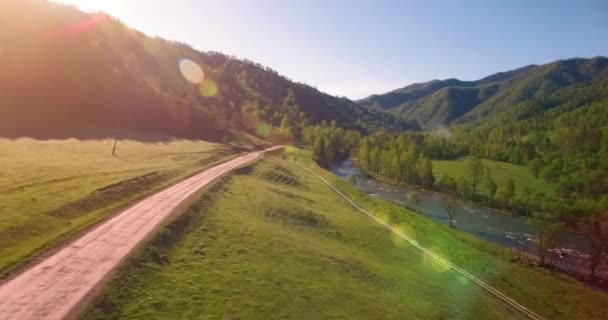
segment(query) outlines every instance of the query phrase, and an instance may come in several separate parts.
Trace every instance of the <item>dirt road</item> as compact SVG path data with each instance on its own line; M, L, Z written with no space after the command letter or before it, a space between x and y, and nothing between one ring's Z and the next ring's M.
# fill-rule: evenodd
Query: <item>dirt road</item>
M87 233L67 245L54 254L20 274L0 286L0 319L62 319L73 316L80 303L85 300L102 284L104 279L153 231L172 214L184 208L196 195L199 190L217 178L232 170L257 159L272 147L264 151L254 152L214 167L185 180L145 199L97 226Z

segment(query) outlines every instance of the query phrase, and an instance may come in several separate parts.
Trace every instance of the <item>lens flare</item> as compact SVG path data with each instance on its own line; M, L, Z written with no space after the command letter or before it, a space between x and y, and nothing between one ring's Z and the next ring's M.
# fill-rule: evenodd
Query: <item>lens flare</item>
M102 21L106 19L108 16L102 13L94 14L88 16L84 19L80 21L75 24L61 29L48 31L44 33L44 36L51 38L61 38L71 36L80 33L85 32L90 30Z
M450 266L445 262L449 261L442 256L438 254L436 254L437 250L436 251L434 247L429 250L436 253L435 254L438 258L433 257L426 255L424 257L424 261L429 264L433 270L439 273L443 273L449 270L450 270Z
M409 246L409 242L397 235L393 233L391 233L391 239L394 245L400 248L405 248Z
M263 123L258 123L256 126L256 134L261 137L267 137L270 132L270 128L267 124Z
M390 216L384 212L380 212L382 211L378 212L375 212L374 215L382 222L386 224L390 224Z
M204 79L202 83L200 84L199 89L200 94L204 97L213 97L217 94L218 90L218 85L214 80L210 79Z
M394 245L398 247L403 248L407 247L412 244L401 236L402 235L410 239L414 239L416 238L415 234L415 230L410 226L406 224L398 224L392 226L396 232L391 232L391 238Z
M433 259L431 263L432 268L437 272L442 273L447 271L450 269L449 265L448 265L442 261L435 259Z
M191 60L187 59L182 59L179 63L179 68L182 75L185 79L192 83L199 84L203 82L204 78L204 74L201 68L198 64Z

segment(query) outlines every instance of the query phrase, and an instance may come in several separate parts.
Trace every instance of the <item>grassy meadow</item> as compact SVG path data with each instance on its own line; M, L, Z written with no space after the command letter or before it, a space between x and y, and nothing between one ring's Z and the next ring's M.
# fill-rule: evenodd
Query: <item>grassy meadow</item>
M562 275L545 270L532 268L511 261L512 253L482 241L468 234L443 226L394 204L361 194L348 184L312 163L308 152L289 147L285 159L270 158L227 177L213 187L183 215L170 224L126 262L103 292L82 315L82 319L353 319L518 319L523 317L477 286L424 255L403 241L390 235L386 229L356 211L321 182L294 163L294 158L331 180L360 204L415 238L421 244L452 260L542 315L552 319L601 319L608 296L590 289Z
M543 179L534 177L527 167L519 165L486 159L482 159L483 166L489 168L492 176L498 186L498 190L506 188L509 178L513 179L516 187L516 191L526 185L534 192L542 192L546 195L552 195L554 192L554 187ZM462 176L466 176L467 168L467 161L469 157L462 157L454 160L432 160L433 172L436 178L446 175L456 179ZM479 185L481 193L487 193L485 185Z
M37 140L22 138L16 140L0 139L0 274L4 274L17 265L28 260L42 249L102 218L114 210L152 191L190 175L214 163L232 157L235 153L226 146L199 140L168 140L164 142L141 142L133 140L118 140L116 156L112 156L113 140Z

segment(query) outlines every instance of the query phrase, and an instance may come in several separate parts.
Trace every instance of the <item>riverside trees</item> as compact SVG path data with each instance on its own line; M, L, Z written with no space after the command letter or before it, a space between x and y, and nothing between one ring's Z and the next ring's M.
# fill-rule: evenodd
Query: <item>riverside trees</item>
M335 161L344 159L348 156L351 150L356 147L361 136L359 132L354 130L348 130L338 127L336 123L332 121L329 126L323 121L321 125L305 127L302 131L302 139L305 144L312 146L313 159L322 167L327 168Z
M433 187L435 180L431 158L424 153L421 147L421 141L422 135L410 134L395 135L382 132L378 132L360 140L357 150L354 154L357 167L366 174L379 177L394 183L403 183L420 186L429 189Z
M484 168L481 159L477 156L473 156L468 160L467 167L467 173L470 183L472 195L474 199L476 196L477 186L478 186L482 178L484 172Z

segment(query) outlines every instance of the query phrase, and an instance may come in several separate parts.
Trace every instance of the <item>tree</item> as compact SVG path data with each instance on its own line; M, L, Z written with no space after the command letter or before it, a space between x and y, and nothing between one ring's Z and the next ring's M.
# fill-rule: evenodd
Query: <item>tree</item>
M450 227L454 227L454 219L456 211L457 208L459 203L458 199L454 197L446 196L442 201L442 205L444 209L445 209L449 219L449 223Z
M555 216L547 213L534 212L528 220L537 228L538 244L537 249L540 265L546 265L546 258L549 253L551 248L556 247L559 233L562 229L562 225L557 220Z
M280 127L281 132L288 132L290 128L290 123L289 119L286 115L282 118L281 122Z
M507 191L509 198L509 199L513 199L513 198L515 195L516 190L515 188L515 184L512 178L509 178L507 185L506 191Z
M347 179L348 179L348 182L352 185L356 185L357 181L357 179L355 175L349 175Z
M112 156L116 156L116 154L117 140L115 137L114 139L112 151Z
M491 202L494 201L495 195L496 197L497 186L496 182L493 180L490 171L486 166L485 170L484 179L483 183L488 193L488 197Z
M538 178L541 171L544 165L544 162L540 159L535 159L528 162L528 166L530 170L531 173L537 178Z
M473 198L476 196L476 191L484 172L484 168L480 157L476 156L472 156L469 160L468 159L466 172L468 176L470 182L471 194Z
M451 191L457 191L457 183L454 179L449 176L445 174L444 174L438 179L436 184L442 188Z
M503 189L499 189L496 194L496 197L495 197L498 203L503 207L508 207L512 199L510 194L507 190Z
M590 258L590 277L594 279L596 270L601 261L602 254L608 251L608 210L602 212L593 210L593 211L587 213L584 217L579 219L578 223L578 227L588 239L591 247Z
M532 198L533 194L531 190L527 184L524 184L524 185L520 192L519 191L518 201L524 214L525 215L529 214L531 210L532 204Z
M324 161L325 167L328 167L334 162L335 158L335 147L332 143L331 140L329 140L321 139L327 142L325 143L324 156Z
M431 188L435 181L434 177L433 172L432 162L430 158L421 156L418 161L419 165L418 166L418 174L420 178L421 184L426 188Z
M321 167L326 167L328 164L326 157L327 153L326 148L327 150L327 147L324 139L321 138L316 140L313 146L313 160L318 163Z
M420 197L416 193L412 192L410 192L407 194L407 198L410 203L414 206L415 206L419 205L421 201Z
M468 181L463 177L461 177L456 181L457 185L457 189L458 193L464 200L468 201L472 199L472 194L469 181Z

